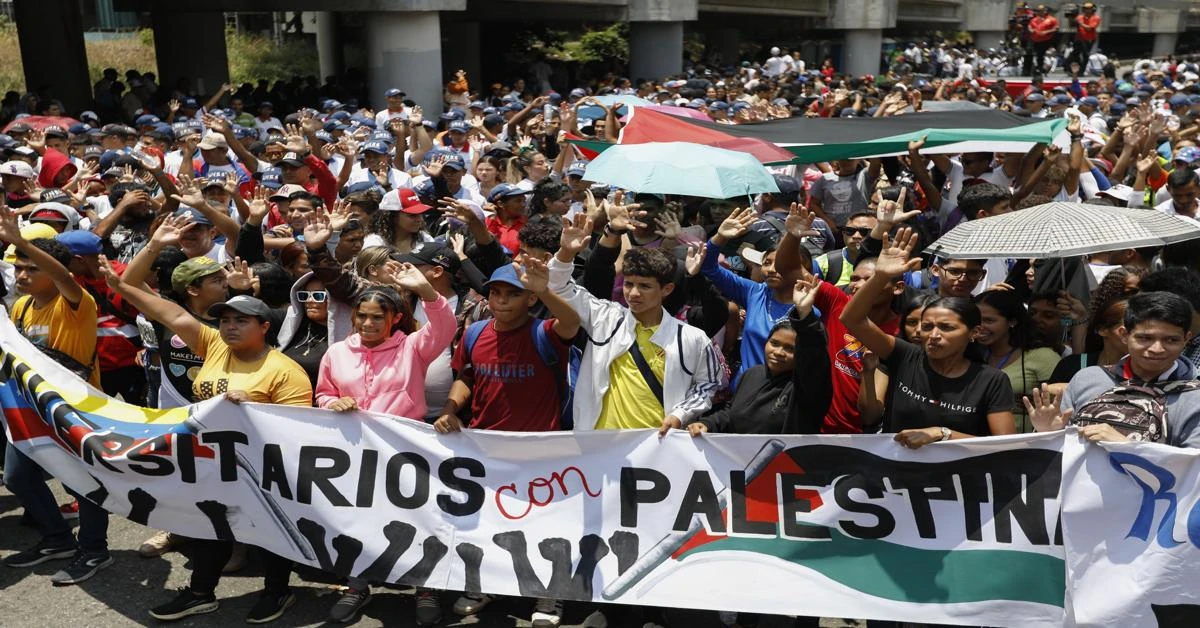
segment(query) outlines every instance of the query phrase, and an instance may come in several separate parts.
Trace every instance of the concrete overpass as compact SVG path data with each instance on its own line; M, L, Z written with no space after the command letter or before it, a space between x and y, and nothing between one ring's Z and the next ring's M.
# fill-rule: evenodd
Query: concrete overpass
M340 72L343 46L362 44L372 93L390 86L402 86L412 99L430 110L440 109L442 85L451 71L462 66L475 78L483 60L480 42L482 29L495 23L562 21L585 22L626 21L630 23L630 78L662 77L681 71L685 28L702 32L709 47L721 51L723 59L737 60L742 41L800 41L813 31L840 41L841 69L856 74L876 73L885 31L970 31L981 46L995 46L1002 40L1013 0L338 0L115 0L116 10L149 12L154 33L160 85L169 86L186 76L197 91L210 92L229 78L222 12L318 11L316 35L323 76ZM88 107L91 97L79 0L13 0L27 82L30 88L49 83L70 111ZM1138 0L1136 4L1114 0L1100 3L1103 32L1152 34L1155 55L1174 51L1179 33L1189 28L1200 29L1200 0ZM348 40L347 18L361 25L362 41ZM812 60L829 49L806 47Z

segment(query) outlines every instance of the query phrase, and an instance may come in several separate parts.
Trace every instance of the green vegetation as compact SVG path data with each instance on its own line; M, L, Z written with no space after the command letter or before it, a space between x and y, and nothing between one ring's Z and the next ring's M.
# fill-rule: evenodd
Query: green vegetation
M296 74L305 75L317 73L318 63L316 47L303 40L289 40L277 45L272 39L251 34L239 33L231 30L225 34L232 82L238 83L260 79L287 79ZM131 37L90 42L85 43L92 82L98 81L104 68L113 67L122 72L129 69L157 72L152 30L143 29ZM0 59L16 61L0 64L0 93L11 90L21 92L25 89L23 72L16 28L11 21L0 17Z

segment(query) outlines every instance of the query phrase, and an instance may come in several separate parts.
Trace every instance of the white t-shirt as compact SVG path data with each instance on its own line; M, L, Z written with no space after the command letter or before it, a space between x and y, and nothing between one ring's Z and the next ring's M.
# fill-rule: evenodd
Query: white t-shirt
M410 114L406 108L399 111L393 111L389 109L384 109L376 114L375 120L378 127L385 128L389 121L395 118L398 118L402 120L407 120Z
M389 189L413 188L413 180L411 176L404 172L393 167L389 167L388 178ZM374 182L378 181L376 175L360 163L355 163L347 180L347 184L357 183L367 181Z
M782 56L772 56L766 60L763 66L763 74L767 77L774 77L783 73L786 67L786 62Z
M258 129L260 140L265 141L268 135L268 129L274 128L279 129L285 129L279 118L271 117L265 120L256 117L254 120L255 128Z

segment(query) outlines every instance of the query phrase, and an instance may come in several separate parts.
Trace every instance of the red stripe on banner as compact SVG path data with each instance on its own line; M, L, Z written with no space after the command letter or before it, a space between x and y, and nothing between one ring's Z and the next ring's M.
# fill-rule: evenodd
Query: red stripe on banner
M5 407L4 412L5 419L8 425L10 434L14 442L29 440L41 437L54 436L54 431L32 408L19 408Z
M591 150L579 145L575 145L575 147L586 160L590 161L595 159L599 154L599 152ZM566 139L578 141L587 141L587 138L568 132L564 132Z

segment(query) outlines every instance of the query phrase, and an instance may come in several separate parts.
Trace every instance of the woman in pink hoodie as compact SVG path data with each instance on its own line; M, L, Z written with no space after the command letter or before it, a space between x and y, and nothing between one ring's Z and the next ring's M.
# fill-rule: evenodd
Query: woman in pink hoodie
M315 394L317 406L341 412L359 409L421 420L426 412L424 384L427 366L449 346L456 332L457 323L446 299L436 292L419 268L405 263L391 278L393 283L415 294L424 301L429 323L414 332L414 321L401 296L394 290L385 287L368 289L354 300L352 317L355 333L329 347L321 362Z

